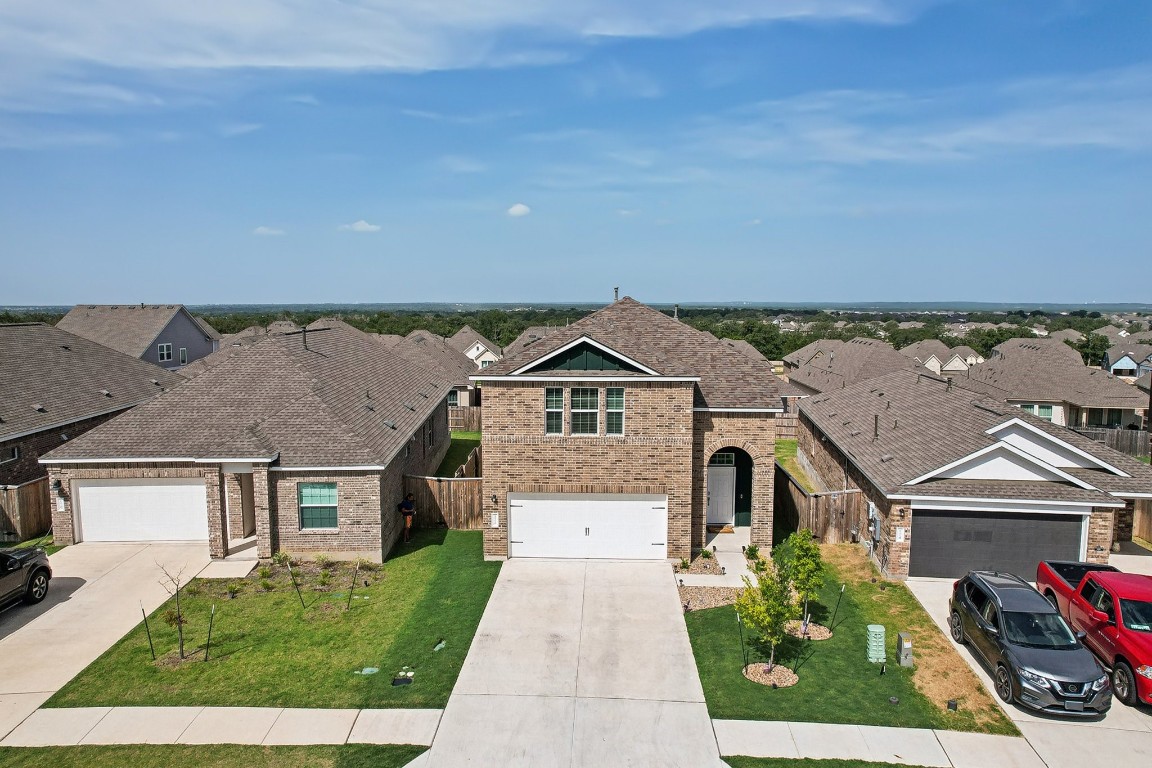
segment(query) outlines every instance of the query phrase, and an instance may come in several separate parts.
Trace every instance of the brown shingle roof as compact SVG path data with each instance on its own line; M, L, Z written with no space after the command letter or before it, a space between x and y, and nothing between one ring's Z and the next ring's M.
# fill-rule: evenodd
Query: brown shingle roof
M746 340L738 339L725 339L720 340L731 348L751 359L760 362L769 363L768 359L753 345Z
M185 377L46 324L0 325L0 440L135 405L183 382Z
M488 350L498 356L503 355L503 350L481 334L473 329L467 324L452 336L447 339L448 344L459 352L464 352L470 348L474 343L479 342L483 344Z
M269 334L175 390L166 393L51 452L47 459L142 458L256 458L279 454L280 467L386 465L444 399L451 385L443 376L383 347L366 334L336 320L323 327L314 327L305 333Z
M201 326L181 304L168 305L78 305L68 312L57 324L58 328L135 357L140 357L174 317L183 311L196 325Z
M821 392L844 388L893 371L915 367L916 362L898 352L885 342L866 338L856 338L802 365L789 373L789 380L814 392Z
M587 337L664 376L677 377L700 377L695 389L695 407L720 408L781 408L774 372L767 363L753 360L712 337L630 298L626 297L562 329L558 329L516 352L511 352L501 361L484 370L480 377L507 375L582 337ZM576 372L584 376L590 372Z
M1012 400L1047 402L1065 402L1081 407L1134 409L1142 406L1136 392L1127 384L1106 372L1083 365L1080 354L1063 342L1046 339L1014 339L996 347L992 356L984 363L969 370L967 375L971 380L994 386L1006 392L1005 397Z
M1014 492L993 484L1003 481L933 481L905 487L908 482L998 442L986 430L1016 418L1133 476L1131 480L1099 471L1091 482L1104 493L1130 491L1135 487L1152 494L1152 468L1073 431L1038 418L1004 402L949 383L946 379L929 374L901 370L837 392L826 393L800 401L800 410L881 489L890 494L921 493L929 488L948 489L965 496L999 493L998 498L1071 499L1083 490L1072 484L1034 481L1013 483Z
M562 331L565 327L541 326L532 326L527 328L510 344L503 351L503 355L508 356L520 352L527 346L536 342L555 332Z
M826 354L843 346L845 342L837 339L818 339L783 357L783 362L792 369L807 363L819 354Z
M455 386L469 386L469 376L476 373L476 364L462 352L454 348L443 338L426 330L414 330L391 348L397 352L408 356L416 362L440 373Z
M208 338L215 340L220 340L222 337L220 333L204 318L200 316L194 316L193 318L198 325Z
M944 343L936 339L928 339L911 343L898 351L907 357L914 359L922 363L927 361L933 354L942 364L951 358L952 352Z
M1116 361L1127 355L1138 364L1152 358L1152 345L1147 344L1133 343L1125 340L1107 350L1107 355L1110 362L1114 365Z

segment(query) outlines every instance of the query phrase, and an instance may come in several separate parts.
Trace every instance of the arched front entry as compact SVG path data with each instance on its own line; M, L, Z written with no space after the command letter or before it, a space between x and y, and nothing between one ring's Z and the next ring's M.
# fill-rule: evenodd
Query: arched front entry
M706 522L708 526L751 526L753 494L753 459L745 450L732 446L716 449L709 458L707 470L706 492L707 504Z

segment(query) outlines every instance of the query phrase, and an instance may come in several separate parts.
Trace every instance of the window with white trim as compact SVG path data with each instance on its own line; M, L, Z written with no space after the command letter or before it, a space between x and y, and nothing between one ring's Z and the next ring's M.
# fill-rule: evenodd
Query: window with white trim
M709 461L709 466L735 466L735 454L731 452L719 452L714 454Z
M599 390L595 388L583 388L573 387L571 391L571 435L598 435L599 397Z
M564 390L558 387L548 387L545 391L545 435L559 435L563 433Z
M1049 421L1053 421L1053 406L1050 404L1019 404L1020 409Z
M0 464L2 464L14 461L20 458L20 450L19 446L13 445L0 448Z
M186 365L188 362L188 353L187 348L179 348L179 363L182 365Z
M305 529L333 529L338 528L337 485L334 481L330 483L298 483L298 495L300 518L300 528Z
M172 360L173 356L173 345L170 343L162 343L158 345L158 362L168 362Z
M430 418L426 424L426 448L431 449L435 441L434 420Z
M623 387L607 387L606 392L606 435L624 435L624 414L625 392Z
M459 394L457 390L450 390L448 394L447 401L447 405L450 407L457 407L459 402Z

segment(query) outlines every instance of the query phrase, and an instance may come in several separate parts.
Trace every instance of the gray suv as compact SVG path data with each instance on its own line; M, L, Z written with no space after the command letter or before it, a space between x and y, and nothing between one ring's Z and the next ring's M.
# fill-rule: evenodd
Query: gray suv
M52 575L48 557L43 549L25 548L27 549L0 549L0 607L19 599L29 604L39 603L45 598Z
M1016 702L1031 709L1050 714L1090 717L1103 715L1111 707L1112 695L1109 677L1094 656L1071 631L1064 620L1042 595L1016 575L974 571L955 583L950 603L950 634L957 643L969 643L992 673L997 693L1005 703Z

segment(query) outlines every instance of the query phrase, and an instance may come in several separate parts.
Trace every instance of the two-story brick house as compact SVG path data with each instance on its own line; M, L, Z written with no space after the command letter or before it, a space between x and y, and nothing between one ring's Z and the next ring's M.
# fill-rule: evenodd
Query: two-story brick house
M485 555L490 558L528 557L658 559L687 557L705 544L708 526L750 525L752 541L765 548L772 544L775 416L783 410L772 369L714 338L627 297L525 346L474 376L484 389L484 455Z

